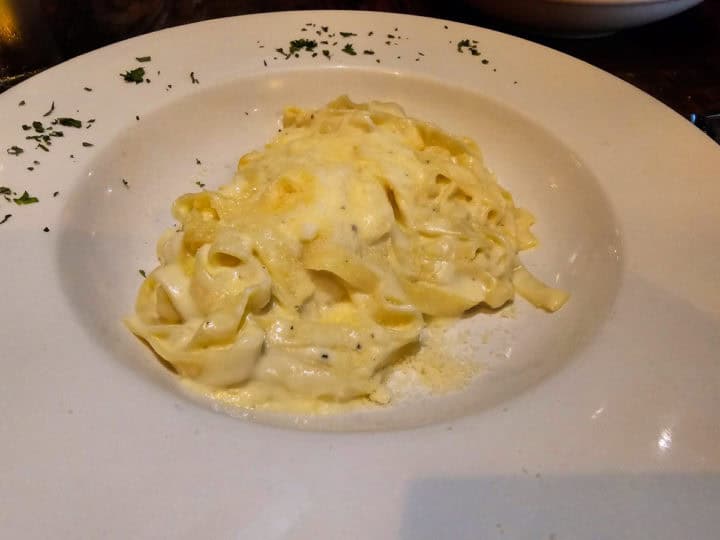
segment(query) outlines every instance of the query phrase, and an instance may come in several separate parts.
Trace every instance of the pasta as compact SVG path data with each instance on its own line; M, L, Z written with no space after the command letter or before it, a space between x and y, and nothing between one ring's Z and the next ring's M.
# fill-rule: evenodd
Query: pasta
M285 109L282 132L262 150L248 153L240 159L234 181L217 190L183 195L174 202L173 214L181 226L167 231L158 242L159 266L146 277L138 293L135 313L125 321L133 333L144 340L182 377L219 392L232 390L244 405L282 408L292 401L346 402L372 397L398 362L419 348L421 331L433 318L455 318L481 304L497 309L513 299L516 290L535 305L554 312L569 298L565 292L544 286L519 263L518 252L535 246L532 214L515 206L511 196L485 167L478 147L470 139L454 137L434 126L408 117L396 104L373 102L359 105L342 96L319 110L307 111L292 107Z

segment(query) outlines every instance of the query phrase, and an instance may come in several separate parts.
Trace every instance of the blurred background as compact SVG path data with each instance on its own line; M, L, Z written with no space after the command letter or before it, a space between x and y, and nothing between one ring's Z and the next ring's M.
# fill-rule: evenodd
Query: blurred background
M681 114L702 124L711 115L720 111L720 0L619 0L462 0L404 0L334 1L278 0L265 1L239 0L0 0L0 92L44 69L72 57L122 39L163 28L213 18L268 11L318 9L353 9L397 12L437 17L495 29L538 42L582 59L631 83L657 98ZM674 2L682 12L672 17L642 26L617 30L624 25L607 17L602 23L587 18L601 13L588 10L609 3L640 5L647 14L649 6L656 10ZM565 20L548 11L550 3L577 10L562 14ZM626 5L623 19L626 25L630 15ZM643 20L635 20L630 24L640 24Z

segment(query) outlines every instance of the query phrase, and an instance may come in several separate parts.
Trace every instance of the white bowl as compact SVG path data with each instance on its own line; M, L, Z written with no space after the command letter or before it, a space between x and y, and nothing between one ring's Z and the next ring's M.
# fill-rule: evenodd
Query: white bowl
M504 20L547 33L561 35L569 35L578 37L609 34L625 28L643 25L669 17L699 4L703 0L501 0L471 0L472 4L482 11Z

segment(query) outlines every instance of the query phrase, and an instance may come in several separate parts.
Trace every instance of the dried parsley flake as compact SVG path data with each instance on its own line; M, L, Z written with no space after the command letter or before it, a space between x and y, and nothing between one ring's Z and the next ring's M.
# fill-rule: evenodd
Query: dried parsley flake
M17 198L13 198L13 201L18 205L24 205L31 204L39 202L39 198L29 195L28 191L24 191L22 195Z
M76 119L67 117L56 118L55 123L59 124L63 126L67 127L82 128L82 122Z
M139 84L144 81L145 73L145 69L142 67L138 67L134 69L126 71L126 72L120 75L126 82L131 83Z

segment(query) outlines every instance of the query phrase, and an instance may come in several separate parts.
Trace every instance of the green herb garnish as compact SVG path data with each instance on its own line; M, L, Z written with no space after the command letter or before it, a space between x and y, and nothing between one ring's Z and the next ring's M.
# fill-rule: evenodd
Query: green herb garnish
M317 42L314 40L302 39L298 39L290 42L289 52L286 56L286 58L294 54L299 51L304 50L311 52L317 47Z
M0 186L0 195L10 195L13 193L11 189L7 187L3 186Z
M92 143L86 142L82 142L82 146L85 147L93 147L94 145Z
M126 82L139 84L143 82L145 74L145 70L143 67L139 67L132 70L127 70L124 74L120 74Z
M44 114L43 113L43 117L46 117L53 113L55 109L55 105L54 100L51 104L51 108Z
M62 117L56 119L56 123L60 124L60 125L68 127L81 128L83 123L79 120L72 118Z
M128 189L129 189L129 184L127 180L125 179L123 179L121 180L123 185Z
M481 54L477 48L477 41L475 40L463 39L457 43L457 51L460 53L464 53L465 48L474 56L478 56Z
M136 59L138 62L142 62L142 63L151 61L151 56L144 56L140 57L136 57Z
M329 50L326 49L322 51L322 53L326 58L331 59L331 55L329 51Z
M355 36L358 34L351 32L339 32L339 34L343 37L347 38L348 37Z
M6 150L8 154L17 156L18 155L23 153L24 152L23 148L14 145L12 146Z
M43 228L44 233L45 232L49 232L50 231L49 226L48 228L47 226Z
M376 53L372 50L365 50L364 49L363 54L368 55L373 55Z
M305 50L309 52L313 52L318 45L316 41L303 38L290 41L289 46L288 52L286 52L284 48L276 48L275 51L282 55L287 59L294 55L296 57L300 56L297 53L303 50Z
M204 188L206 184L201 182L202 181L198 181L194 182L201 188Z
M39 202L38 197L30 196L28 192L24 190L24 192L21 196L17 198L13 198L13 200L16 204L21 205L31 204Z
M194 84L199 84L199 80L195 77L194 71L191 71L190 74L191 83Z
M24 106L26 104L25 100L21 100L18 104L18 106Z
M353 56L357 54L355 50L354 49L352 44L348 43L348 45L347 43L341 51L345 53Z
M147 278L146 273L142 268L141 270L140 268L139 273L143 278Z
M32 124L32 126L37 133L43 133L45 130L41 122L37 121L33 121Z
M88 87L84 87L84 90L88 92L92 92L93 90L92 88Z
M12 216L12 214L6 214L2 220L0 220L0 225L1 225L7 222Z

